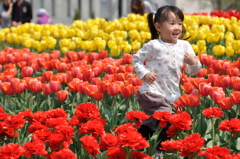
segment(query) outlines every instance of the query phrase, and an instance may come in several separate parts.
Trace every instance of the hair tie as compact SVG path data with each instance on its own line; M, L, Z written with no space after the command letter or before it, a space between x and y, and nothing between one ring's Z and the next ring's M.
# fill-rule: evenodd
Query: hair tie
M156 11L154 11L152 12L153 16L153 20L152 18L153 21L153 25L154 24L155 14L156 16Z

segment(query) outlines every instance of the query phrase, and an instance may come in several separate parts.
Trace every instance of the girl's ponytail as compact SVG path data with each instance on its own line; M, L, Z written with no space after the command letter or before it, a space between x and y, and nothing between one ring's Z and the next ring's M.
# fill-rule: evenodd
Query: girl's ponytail
M148 25L151 33L151 39L153 40L154 39L158 39L159 37L159 35L154 25L156 22L156 16L155 18L156 13L154 12L150 12L152 13L149 13L147 17L148 21Z

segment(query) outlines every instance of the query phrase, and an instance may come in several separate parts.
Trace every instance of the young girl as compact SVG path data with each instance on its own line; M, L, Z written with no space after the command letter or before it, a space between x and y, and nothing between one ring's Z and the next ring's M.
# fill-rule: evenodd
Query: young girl
M150 13L148 16L148 23L152 37L138 52L139 53L133 55L132 64L136 73L144 83L140 88L137 98L138 102L142 109L146 114L151 115L156 111L165 111L174 113L171 104L180 97L179 83L180 79L181 69L184 63L186 66L186 72L191 75L198 73L201 67L200 61L196 57L194 52L189 42L181 39L184 37L185 31L183 24L184 16L181 10L175 6L166 5L158 9L156 13ZM145 121L144 121L138 131L147 139L151 137L158 127L158 121L152 117ZM159 158L160 152L161 142L169 139L166 133L167 130L170 125L162 130L158 140L160 143L156 149L156 158ZM144 65L144 61L146 61L146 65Z

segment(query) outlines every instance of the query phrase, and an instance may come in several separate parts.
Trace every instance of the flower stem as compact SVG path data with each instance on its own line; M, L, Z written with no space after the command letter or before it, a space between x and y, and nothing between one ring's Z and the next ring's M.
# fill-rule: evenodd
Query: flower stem
M236 118L238 118L239 110L238 109L238 105L236 105Z
M215 140L215 133L214 124L214 120L215 119L211 118L212 128L212 148L214 146Z

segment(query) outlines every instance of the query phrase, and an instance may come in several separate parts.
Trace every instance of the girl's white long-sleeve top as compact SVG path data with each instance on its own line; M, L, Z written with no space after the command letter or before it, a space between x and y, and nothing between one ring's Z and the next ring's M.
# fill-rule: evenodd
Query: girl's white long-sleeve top
M133 66L138 77L145 83L141 86L139 90L140 92L147 91L162 95L167 98L165 99L171 103L177 100L180 96L180 90L179 86L182 67L184 63L186 67L186 72L191 75L194 75L199 72L202 67L200 61L196 58L198 62L196 65L191 66L183 62L184 54L189 53L195 56L195 54L189 42L184 40L177 40L177 43L166 43L159 39L154 39L156 40L151 40L142 47L137 53L133 55L132 62L132 66ZM157 74L156 80L151 84L149 84L142 79L148 72L153 72ZM144 65L144 61L146 61L146 65Z

